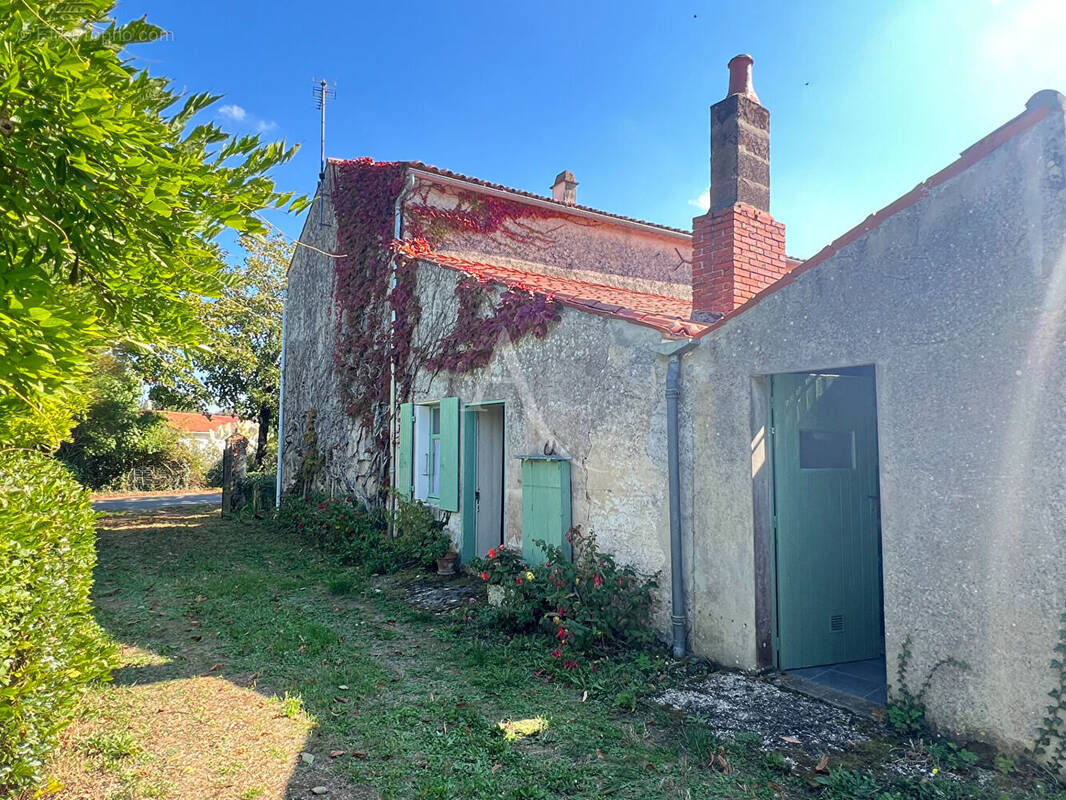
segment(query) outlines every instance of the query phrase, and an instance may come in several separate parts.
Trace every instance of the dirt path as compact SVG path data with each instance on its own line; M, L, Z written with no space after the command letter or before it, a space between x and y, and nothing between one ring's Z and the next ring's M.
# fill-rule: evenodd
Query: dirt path
M97 511L110 512L123 511L146 512L170 507L200 505L208 504L221 506L221 489L207 489L194 492L166 493L145 493L132 495L102 496L93 498L93 508Z

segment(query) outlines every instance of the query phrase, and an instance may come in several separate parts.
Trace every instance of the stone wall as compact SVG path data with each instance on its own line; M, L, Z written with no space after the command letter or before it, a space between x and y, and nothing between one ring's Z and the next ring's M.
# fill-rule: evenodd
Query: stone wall
M309 212L300 240L306 246L297 246L289 272L286 308L284 427L279 441L282 448L283 489L289 489L298 481L302 462L303 444L311 415L317 450L322 461L314 487L333 495L352 494L363 500L377 492L375 461L381 456L373 451L360 427L345 411L335 370L334 349L337 322L334 301L334 259L322 253L337 253L336 226L331 203L332 171L327 169L327 175Z
M550 215L546 217L523 217L505 224L506 230L487 235L453 228L437 249L473 261L482 261L541 274L554 275L676 297L691 297L691 235L651 226L637 227L576 214L563 207L545 209L531 205L529 210ZM458 189L427 183L421 179L408 199L409 204L424 203L442 209L454 209L459 199ZM463 192L468 195L478 189L476 185Z
M648 574L658 573L660 601L655 612L658 627L665 633L669 625L669 536L664 383L666 360L654 350L662 339L653 329L562 308L561 318L543 339L528 336L517 342L501 342L488 366L462 375L420 371L410 399L421 403L457 395L464 404L488 400L505 402L505 540L520 548L522 520L520 454L542 453L546 444L572 461L572 521L597 534L602 547ZM333 360L336 319L333 307L333 259L306 247L299 247L290 270L287 308L283 482L289 488L297 480L308 412L313 411L318 453L323 462L316 487L329 493L367 497L379 488L370 476L376 455L367 446L362 429L344 412ZM424 262L417 267L417 290L422 309L421 322L413 337L415 349L444 335L453 325L458 304L454 292L460 273ZM336 227L327 201L321 224L316 200L300 240L328 253L336 252ZM462 522L460 513L452 512L448 526L458 546ZM683 427L682 459L691 466L690 431ZM328 175L323 191L328 198L331 187Z
M543 453L546 446L572 461L572 521L587 531L594 531L603 548L648 574L659 573L660 597L656 612L658 629L666 632L669 622L669 532L664 382L666 362L655 350L662 337L651 329L563 308L560 320L542 340L529 336L515 343L502 342L488 366L465 374L422 374L414 388L414 402L429 402L456 395L464 403L502 400L505 405L505 542L518 548L521 544L522 494L519 455ZM430 336L455 306L454 289L459 273L424 263L418 273L419 294L425 310L419 336ZM461 529L461 513L452 513L449 527L458 546ZM691 464L690 440L685 438L681 454L686 464Z

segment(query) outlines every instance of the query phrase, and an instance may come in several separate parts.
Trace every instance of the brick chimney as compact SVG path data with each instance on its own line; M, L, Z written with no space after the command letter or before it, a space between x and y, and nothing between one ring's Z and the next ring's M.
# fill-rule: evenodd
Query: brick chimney
M563 203L570 206L576 205L576 188L578 184L572 172L566 170L558 174L551 188L552 192L552 196L555 201Z
M711 107L711 166L710 209L708 213L693 220L693 314L729 313L789 271L785 256L784 225L775 221L769 213L769 113L760 103L752 85L751 70L753 59L747 55L738 55L729 62L730 79L727 97Z

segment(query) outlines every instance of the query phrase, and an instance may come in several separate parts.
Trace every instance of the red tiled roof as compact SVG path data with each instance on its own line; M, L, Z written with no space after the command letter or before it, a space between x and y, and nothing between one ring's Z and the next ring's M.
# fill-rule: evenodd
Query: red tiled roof
M1040 92L1028 101L1026 110L975 143L961 153L959 158L887 206L867 217L864 221L847 232L743 304L713 323L704 327L697 335L701 337L720 327L752 307L766 297L794 282L796 277L828 260L843 248L857 240L895 214L917 203L928 195L931 189L967 170L1003 144L1033 127L1047 116L1053 103L1061 103L1061 96L1056 92Z
M159 411L161 415L165 417L169 425L176 429L191 432L208 432L216 430L226 425L237 423L241 421L239 417L219 414L214 414L209 416L198 413L174 411Z
M408 241L398 244L398 250L408 257L426 261L482 279L495 281L506 286L534 291L551 296L558 302L582 311L620 319L653 328L670 337L692 337L709 326L691 319L691 301L573 279L528 272L498 265L472 261L433 251Z
M455 172L418 161L400 161L409 168L482 187L505 192L519 196L557 205L561 211L574 210L591 213L625 222L648 226L670 234L679 234L689 238L692 232L652 222L613 213L583 205L570 205L557 201L552 198ZM330 158L329 162L342 162L345 160Z

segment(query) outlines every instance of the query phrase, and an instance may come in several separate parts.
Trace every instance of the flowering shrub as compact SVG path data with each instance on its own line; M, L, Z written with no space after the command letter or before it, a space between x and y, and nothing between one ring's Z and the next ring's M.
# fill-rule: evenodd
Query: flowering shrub
M383 512L368 509L353 498L329 499L315 494L308 498L290 494L284 500L276 516L281 526L323 548L338 553L344 562L360 567L371 573L391 573L415 566L432 567L436 558L448 550L450 541L441 524L422 503L401 500L393 518L395 535L390 536L388 519Z
M561 647L570 646L582 652L619 643L645 645L653 639L650 618L656 584L654 579L642 577L632 566L618 564L612 555L599 550L594 534L583 535L578 527L568 533L574 552L574 561L569 561L559 547L547 547L538 542L549 558L542 568L546 572L543 591L551 612L551 620Z
M630 565L620 566L611 555L599 550L594 534L584 535L577 527L567 533L574 550L574 561L567 559L560 548L548 546L542 541L535 542L547 555L546 563L528 567L512 550L498 548L476 566L484 581L508 587L507 597L502 608L486 612L486 623L518 632L540 628L553 634L552 655L569 668L577 668L579 655L608 649L621 644L648 644L653 638L650 619L655 581L641 576Z
M517 578L528 570L518 552L512 549L507 549L503 544L496 548L489 549L487 559L475 559L471 561L471 567L486 582L493 585L510 585L515 584Z

